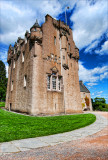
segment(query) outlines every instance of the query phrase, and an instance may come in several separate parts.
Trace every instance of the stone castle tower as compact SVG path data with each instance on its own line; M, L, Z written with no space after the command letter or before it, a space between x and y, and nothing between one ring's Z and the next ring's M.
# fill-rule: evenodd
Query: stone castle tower
M34 115L49 114L72 113L78 112L82 112L80 92L78 71L79 67L78 68L79 51L75 44L73 40L72 31L68 26L59 20L53 19L50 15L46 15L45 19L45 23L40 27L37 21L30 29L30 34L27 30L25 34L25 40L19 37L13 48L10 44L9 48L7 61L8 61L9 66L7 92L6 100L6 104L5 108L11 110L28 113Z

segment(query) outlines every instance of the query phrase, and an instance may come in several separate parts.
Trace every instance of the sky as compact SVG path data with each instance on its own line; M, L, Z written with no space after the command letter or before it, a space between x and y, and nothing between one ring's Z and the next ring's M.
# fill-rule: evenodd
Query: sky
M104 97L108 104L108 1L106 0L40 0L0 0L0 59L4 62L6 66L6 70L8 70L7 57L8 48L11 43L13 46L18 37L24 38L24 35L27 29L29 31L30 28L35 22L37 18L40 25L42 25L45 20L45 15L48 14L57 19L65 22L65 10L67 17L67 23L73 32L73 38L77 47L79 48L80 59L79 62L79 79L83 81L86 86L90 91L92 98L99 97ZM69 7L69 9L65 8Z

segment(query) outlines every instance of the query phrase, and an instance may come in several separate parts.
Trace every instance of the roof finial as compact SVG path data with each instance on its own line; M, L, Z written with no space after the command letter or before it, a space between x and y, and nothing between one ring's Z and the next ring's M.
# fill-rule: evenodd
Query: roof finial
M38 20L36 18L36 23L38 23Z

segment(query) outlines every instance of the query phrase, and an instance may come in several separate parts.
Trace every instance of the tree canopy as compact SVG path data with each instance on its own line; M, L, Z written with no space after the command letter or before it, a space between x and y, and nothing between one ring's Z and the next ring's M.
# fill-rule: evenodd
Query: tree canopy
M108 104L107 106L105 98L101 98L97 97L93 99L92 98L92 102L93 110L108 111Z
M0 60L0 101L5 101L6 97L6 93L7 83L6 72L6 68L4 63Z

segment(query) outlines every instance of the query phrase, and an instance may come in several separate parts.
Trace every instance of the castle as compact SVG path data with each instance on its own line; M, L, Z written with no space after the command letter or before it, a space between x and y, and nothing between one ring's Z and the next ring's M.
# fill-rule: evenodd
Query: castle
M8 55L7 61L9 65L8 76L8 80L6 100L6 104L5 108L9 110L17 111L34 115L40 115L68 113L81 113L82 111L80 89L78 72L79 68L78 63L79 55L79 51L74 42L72 34L72 30L65 23L60 21L53 18L49 15L45 15L45 23L40 27L37 21L30 29L30 34L27 30L25 34L25 40L19 37L13 48L11 45L9 46Z

